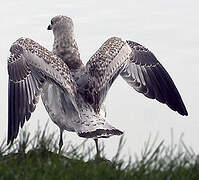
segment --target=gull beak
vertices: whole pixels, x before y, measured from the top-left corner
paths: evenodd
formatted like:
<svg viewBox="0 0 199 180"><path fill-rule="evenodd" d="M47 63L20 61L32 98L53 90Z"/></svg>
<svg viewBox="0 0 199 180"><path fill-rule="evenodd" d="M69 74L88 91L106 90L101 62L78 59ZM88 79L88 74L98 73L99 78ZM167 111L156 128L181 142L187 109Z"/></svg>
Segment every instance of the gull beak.
<svg viewBox="0 0 199 180"><path fill-rule="evenodd" d="M49 25L47 28L47 30L52 30L52 25Z"/></svg>

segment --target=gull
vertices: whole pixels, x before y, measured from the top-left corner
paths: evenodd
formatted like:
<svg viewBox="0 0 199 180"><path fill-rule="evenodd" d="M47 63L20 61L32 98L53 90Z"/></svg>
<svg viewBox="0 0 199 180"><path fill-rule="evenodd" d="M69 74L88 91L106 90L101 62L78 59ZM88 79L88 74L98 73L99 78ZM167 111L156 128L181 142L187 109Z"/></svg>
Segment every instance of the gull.
<svg viewBox="0 0 199 180"><path fill-rule="evenodd" d="M8 133L7 144L12 143L17 136L20 128L22 128L25 122L29 120L36 107L40 96L47 111L51 119L60 128L59 151L61 150L63 143L62 135L64 130L75 132L81 137L86 138L94 138L98 156L99 152L98 143L98 138L107 138L114 135L120 135L124 133L107 122L106 115L105 98L114 81L119 75L134 89L148 98L156 100L167 105L168 107L182 115L189 115L180 95L174 83L168 73L151 51L138 43L129 40L125 41L117 37L111 37L102 45L88 61L84 66L81 60L80 55L74 35L74 27L72 19L66 16L60 15L52 18L50 24L47 29L53 31L54 37L53 51L48 50L33 40L28 38L20 38L13 43L10 48L10 55L8 58L8 73L9 77L8 86Z"/></svg>

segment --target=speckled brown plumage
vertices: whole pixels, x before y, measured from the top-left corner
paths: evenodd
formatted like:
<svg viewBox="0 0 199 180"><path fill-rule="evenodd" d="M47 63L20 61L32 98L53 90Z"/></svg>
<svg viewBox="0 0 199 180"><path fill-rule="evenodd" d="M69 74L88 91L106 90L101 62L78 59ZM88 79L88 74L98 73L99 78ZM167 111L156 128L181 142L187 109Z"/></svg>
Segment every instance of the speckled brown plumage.
<svg viewBox="0 0 199 180"><path fill-rule="evenodd" d="M86 65L83 65L74 36L74 29L72 19L65 16L57 16L52 19L48 29L53 31L54 37L53 51L51 52L32 40L27 38L19 38L10 48L11 53L8 62L9 85L8 92L8 143L13 141L17 136L19 130L19 126L23 126L24 122L29 119L36 106L40 94L44 105L49 115L53 121L60 129L60 143L59 141L60 150L63 143L62 134L64 130L75 132L81 137L90 138L94 138L97 145L97 138L103 137L109 137L113 135L121 135L123 132L109 124L106 119L106 112L104 102L107 94L112 84L119 74L123 79L137 91L144 94L146 97L157 100L168 105L172 110L176 111L182 115L188 115L187 111L181 97L170 76L153 54L148 49L137 43L132 41L124 41L117 37L109 38L89 60Z"/></svg>

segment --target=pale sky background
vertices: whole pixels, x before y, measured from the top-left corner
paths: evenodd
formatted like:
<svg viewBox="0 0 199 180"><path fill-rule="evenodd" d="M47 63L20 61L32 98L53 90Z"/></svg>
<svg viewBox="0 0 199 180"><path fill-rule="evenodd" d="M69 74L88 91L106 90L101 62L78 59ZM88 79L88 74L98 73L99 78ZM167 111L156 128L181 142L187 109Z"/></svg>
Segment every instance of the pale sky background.
<svg viewBox="0 0 199 180"><path fill-rule="evenodd" d="M11 44L20 37L28 37L38 42L50 50L52 49L53 39L52 32L46 30L52 17L60 14L69 16L74 20L76 36L82 60L85 63L103 43L111 36L117 36L123 39L133 40L149 48L156 56L169 73L174 81L183 99L189 113L189 117L183 117L171 110L166 106L154 100L150 100L138 93L119 77L115 82L109 92L107 99L107 112L108 119L112 124L125 132L126 143L124 151L125 155L139 153L150 134L154 137L159 133L159 140L164 139L166 143L170 144L171 128L174 132L174 142L178 142L181 134L184 133L183 139L187 146L191 146L196 153L199 154L199 143L198 139L199 131L198 107L199 93L199 12L199 0L168 0L164 1L156 0L102 0L98 1L94 0L62 0L50 1L44 0L40 1L14 0L10 0L1 2L0 13L1 20L0 31L0 50L1 54L0 69L0 112L1 116L0 137L0 143L7 135L7 58L9 55L9 49ZM39 119L42 128L49 118L40 100L40 102L28 123L29 130L34 134ZM116 136L111 138L103 140L106 146L105 151L110 158L116 151L117 145L119 138ZM65 130L65 145L70 139L75 144L81 143L83 139L78 137L75 133L70 133ZM50 121L49 123L50 129L58 131L58 128ZM94 142L89 139L88 144Z"/></svg>

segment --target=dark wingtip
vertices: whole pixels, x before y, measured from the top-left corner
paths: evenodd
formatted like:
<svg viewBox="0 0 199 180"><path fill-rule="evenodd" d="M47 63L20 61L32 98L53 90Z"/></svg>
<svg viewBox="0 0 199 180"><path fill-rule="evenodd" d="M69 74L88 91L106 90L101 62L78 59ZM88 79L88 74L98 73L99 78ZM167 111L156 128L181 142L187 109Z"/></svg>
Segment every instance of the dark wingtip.
<svg viewBox="0 0 199 180"><path fill-rule="evenodd" d="M184 116L188 116L188 113L186 109L187 108L183 109L183 111L181 111L178 113Z"/></svg>
<svg viewBox="0 0 199 180"><path fill-rule="evenodd" d="M10 141L11 140L7 139L7 145L9 145Z"/></svg>
<svg viewBox="0 0 199 180"><path fill-rule="evenodd" d="M188 116L188 112L187 111L184 115L184 116Z"/></svg>
<svg viewBox="0 0 199 180"><path fill-rule="evenodd" d="M7 142L7 146L8 146L13 144L14 139L9 138L11 139L9 139L8 137Z"/></svg>

